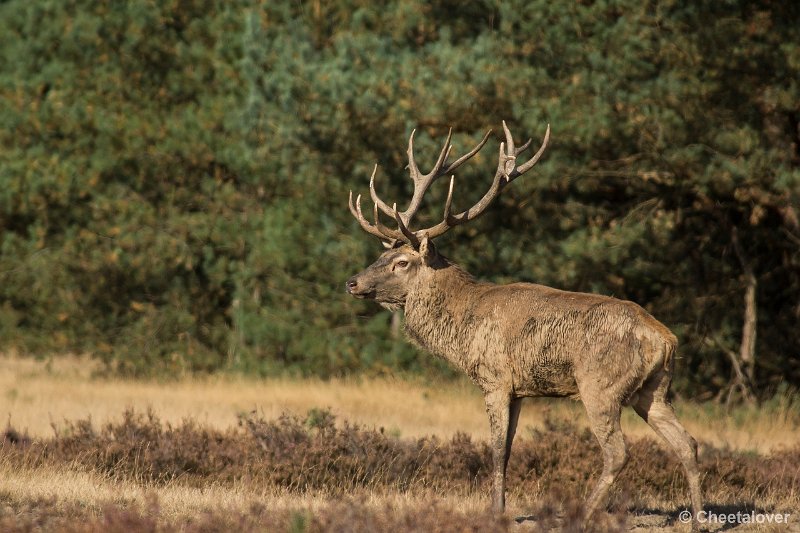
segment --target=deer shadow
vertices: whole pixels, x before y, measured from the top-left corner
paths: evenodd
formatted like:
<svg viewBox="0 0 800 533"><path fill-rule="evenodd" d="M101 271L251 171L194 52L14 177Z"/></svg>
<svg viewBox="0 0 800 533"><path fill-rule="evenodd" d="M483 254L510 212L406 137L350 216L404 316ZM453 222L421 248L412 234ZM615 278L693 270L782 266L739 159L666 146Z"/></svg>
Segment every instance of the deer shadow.
<svg viewBox="0 0 800 533"><path fill-rule="evenodd" d="M760 507L752 502L742 502L734 504L710 504L704 505L705 519L700 525L700 530L717 532L733 530L741 526L748 528L756 525L742 519L724 522L711 518L712 516L749 515L753 512L757 514L778 514L782 511ZM662 508L635 507L629 509L629 525L635 528L642 527L658 527L671 528L690 523L686 515L690 510L685 507L667 510Z"/></svg>

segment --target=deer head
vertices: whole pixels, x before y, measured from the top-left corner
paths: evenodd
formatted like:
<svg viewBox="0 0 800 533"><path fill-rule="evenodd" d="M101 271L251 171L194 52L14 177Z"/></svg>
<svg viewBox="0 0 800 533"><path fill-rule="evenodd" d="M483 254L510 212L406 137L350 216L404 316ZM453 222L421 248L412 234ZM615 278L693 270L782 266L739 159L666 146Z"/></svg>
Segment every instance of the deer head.
<svg viewBox="0 0 800 533"><path fill-rule="evenodd" d="M349 197L349 209L360 225L366 232L379 238L387 249L370 267L348 280L346 287L348 292L358 298L371 298L391 309L402 307L410 285L420 279L427 269L436 269L447 263L437 253L432 241L456 226L477 218L510 182L529 170L539 161L549 141L550 129L548 125L542 145L533 157L523 164L517 165L517 157L532 144L530 139L523 145L517 148L507 126L503 121L505 141L500 143L497 168L491 186L481 199L470 208L457 214L451 212L455 178L452 172L477 153L486 143L491 133L491 129L474 148L451 163L447 163L452 149L450 130L433 168L427 174L422 174L414 158L414 131L410 136L408 146L408 170L414 185L414 190L407 209L401 212L397 210L397 204L393 203L391 207L377 195L375 188L376 165L370 178L370 195L373 202L373 224L363 216L360 194L353 202L352 190ZM423 196L433 182L442 176L451 175L442 221L434 226L413 230L410 225L420 206ZM396 229L385 226L380 219L381 214L392 218L397 225Z"/></svg>
<svg viewBox="0 0 800 533"><path fill-rule="evenodd" d="M369 267L349 280L346 285L348 292L356 298L374 299L387 309L394 310L404 307L409 289L417 283L423 282L430 270L440 268L447 264L446 260L439 256L432 242L427 236L423 236L418 247L397 240L392 248L386 251Z"/></svg>

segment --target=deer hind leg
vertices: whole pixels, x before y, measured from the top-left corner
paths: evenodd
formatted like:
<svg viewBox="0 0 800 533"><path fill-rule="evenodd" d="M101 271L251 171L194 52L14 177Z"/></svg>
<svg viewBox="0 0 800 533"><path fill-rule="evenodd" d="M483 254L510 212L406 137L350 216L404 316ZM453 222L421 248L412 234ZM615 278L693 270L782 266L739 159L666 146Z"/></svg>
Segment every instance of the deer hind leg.
<svg viewBox="0 0 800 533"><path fill-rule="evenodd" d="M522 404L522 398L517 398L512 400L511 401L509 411L509 423L506 440L506 450L504 464L504 477L507 470L508 461L510 457L513 440L515 436Z"/></svg>
<svg viewBox="0 0 800 533"><path fill-rule="evenodd" d="M700 472L697 460L697 443L679 422L671 406L665 398L669 387L670 377L667 373L661 372L650 387L646 386L639 394L638 401L632 405L634 409L666 443L673 451L682 463L690 490L693 516L697 518L702 508L702 496L700 488ZM695 529L697 525L696 519L694 525Z"/></svg>
<svg viewBox="0 0 800 533"><path fill-rule="evenodd" d="M486 407L491 429L491 444L493 459L493 501L492 508L499 513L505 510L505 478L508 461L521 407L521 399L511 399L510 394L503 392L487 394L485 398Z"/></svg>
<svg viewBox="0 0 800 533"><path fill-rule="evenodd" d="M587 414L591 428L599 442L603 453L604 461L602 472L593 491L586 502L585 515L587 521L596 512L606 505L608 493L616 477L624 467L628 458L626 446L620 425L621 406L601 406L586 405Z"/></svg>

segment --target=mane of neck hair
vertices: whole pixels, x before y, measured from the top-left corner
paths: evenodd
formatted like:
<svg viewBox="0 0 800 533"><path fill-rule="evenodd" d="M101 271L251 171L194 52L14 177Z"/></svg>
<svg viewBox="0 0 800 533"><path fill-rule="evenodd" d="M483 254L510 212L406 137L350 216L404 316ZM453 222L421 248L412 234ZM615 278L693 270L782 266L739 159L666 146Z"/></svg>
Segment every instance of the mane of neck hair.
<svg viewBox="0 0 800 533"><path fill-rule="evenodd" d="M434 279L438 278L437 274L441 274L449 278L454 278L465 283L476 283L474 276L464 269L464 268L445 257L440 255L438 258L437 264L433 267L434 273Z"/></svg>
<svg viewBox="0 0 800 533"><path fill-rule="evenodd" d="M479 285L473 276L461 267L440 256L440 260L429 270L429 274L408 294L405 309L405 331L412 342L435 355L443 358L460 368L464 367L463 358L466 352L463 345L466 340L462 323L469 313L464 313L474 300L472 292L477 294Z"/></svg>

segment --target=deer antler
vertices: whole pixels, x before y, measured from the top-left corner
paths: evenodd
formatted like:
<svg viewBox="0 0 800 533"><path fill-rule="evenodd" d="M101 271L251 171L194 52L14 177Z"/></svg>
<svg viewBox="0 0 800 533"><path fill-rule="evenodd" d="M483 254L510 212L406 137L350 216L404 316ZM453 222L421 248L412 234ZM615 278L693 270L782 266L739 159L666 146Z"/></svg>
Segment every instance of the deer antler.
<svg viewBox="0 0 800 533"><path fill-rule="evenodd" d="M431 238L438 237L457 225L473 220L482 214L488 206L506 185L531 168L538 162L549 141L550 129L548 125L542 145L535 155L529 161L516 167L516 157L530 146L532 140L528 140L523 146L516 148L511 134L503 120L503 128L506 140L500 146L497 169L491 187L477 203L468 209L456 215L451 214L452 197L454 186L454 176L451 177L443 220L433 227L413 231L408 227L420 206L423 196L433 182L443 175L450 174L478 152L486 143L491 133L490 129L475 147L452 163L446 164L452 148L451 140L452 128L448 133L447 137L432 170L425 174L421 173L414 157L413 145L415 130L411 133L407 150L409 174L414 183L414 191L406 211L398 212L395 203L391 207L376 194L374 183L377 170L377 164L370 177L370 195L374 205L373 213L375 222L371 225L362 214L359 194L354 205L351 190L349 200L349 207L351 212L365 231L385 241L393 241L400 240L417 247L423 234ZM397 231L386 227L379 221L379 211L393 218L398 226Z"/></svg>

